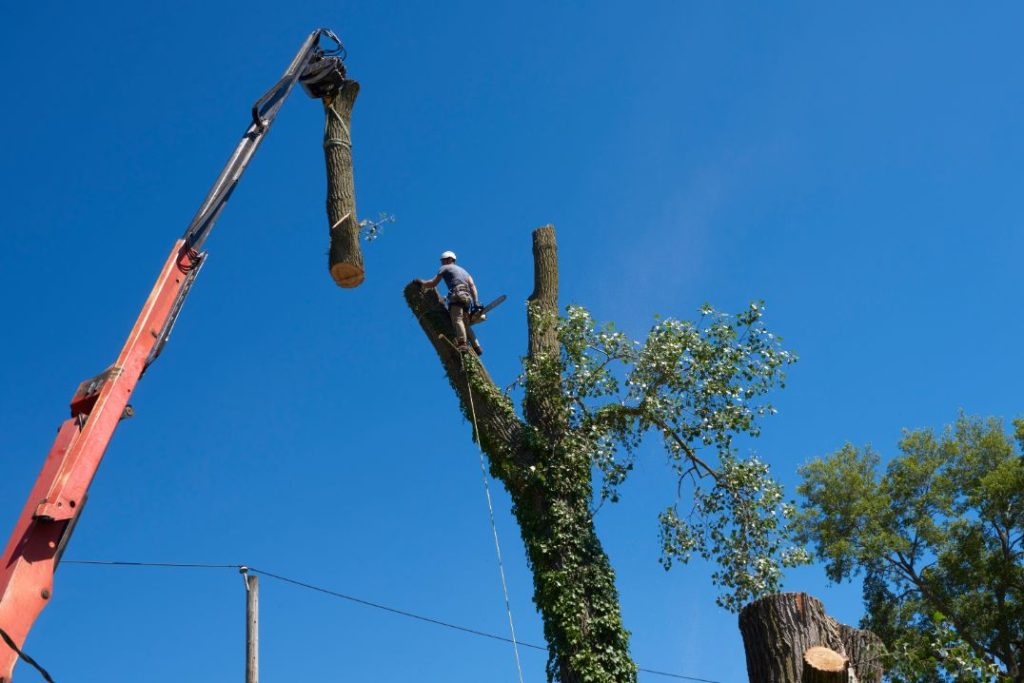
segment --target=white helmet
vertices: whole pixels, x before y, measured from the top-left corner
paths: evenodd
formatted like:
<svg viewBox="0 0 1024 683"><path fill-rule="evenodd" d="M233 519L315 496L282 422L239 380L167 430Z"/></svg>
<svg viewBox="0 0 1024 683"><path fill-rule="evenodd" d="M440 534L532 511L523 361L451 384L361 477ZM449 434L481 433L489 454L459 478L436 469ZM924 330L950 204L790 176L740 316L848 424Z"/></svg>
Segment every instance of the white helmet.
<svg viewBox="0 0 1024 683"><path fill-rule="evenodd" d="M442 261L446 259L452 259L453 261L457 260L456 255L453 251L446 251L442 253L440 258Z"/></svg>

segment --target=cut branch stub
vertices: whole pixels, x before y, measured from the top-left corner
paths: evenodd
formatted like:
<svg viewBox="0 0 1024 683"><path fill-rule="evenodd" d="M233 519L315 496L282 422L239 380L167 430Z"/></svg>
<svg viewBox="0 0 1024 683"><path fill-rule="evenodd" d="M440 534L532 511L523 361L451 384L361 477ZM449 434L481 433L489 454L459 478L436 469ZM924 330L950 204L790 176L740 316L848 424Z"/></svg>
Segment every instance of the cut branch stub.
<svg viewBox="0 0 1024 683"><path fill-rule="evenodd" d="M818 646L812 646L805 651L803 656L804 666L802 683L849 683L849 659L829 648Z"/></svg>
<svg viewBox="0 0 1024 683"><path fill-rule="evenodd" d="M324 149L327 174L327 195L326 206L329 223L330 240L329 267L331 275L338 286L351 289L362 283L365 275L363 258L359 242L359 224L356 211L350 125L352 109L359 90L359 82L348 80L335 94L324 98L325 117Z"/></svg>

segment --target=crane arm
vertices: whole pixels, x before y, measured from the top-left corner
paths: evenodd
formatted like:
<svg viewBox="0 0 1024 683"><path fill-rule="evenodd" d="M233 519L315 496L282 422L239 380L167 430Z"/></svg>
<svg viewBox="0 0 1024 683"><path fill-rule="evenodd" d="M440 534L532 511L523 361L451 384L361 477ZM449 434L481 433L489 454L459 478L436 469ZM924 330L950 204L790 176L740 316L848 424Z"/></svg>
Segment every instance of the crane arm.
<svg viewBox="0 0 1024 683"><path fill-rule="evenodd" d="M322 28L309 34L280 80L253 104L249 125L182 237L175 242L116 361L106 371L81 383L71 401L71 417L62 423L5 549L0 566L0 628L18 648L22 647L31 627L52 594L53 575L84 506L91 483L119 421L134 414L128 400L146 368L156 359L169 337L175 321L206 256L201 249L240 178L296 82L301 82L311 97L321 97L344 78L343 47L332 31ZM18 654L0 642L0 683L10 683ZM336 46L326 51L320 44L325 37Z"/></svg>

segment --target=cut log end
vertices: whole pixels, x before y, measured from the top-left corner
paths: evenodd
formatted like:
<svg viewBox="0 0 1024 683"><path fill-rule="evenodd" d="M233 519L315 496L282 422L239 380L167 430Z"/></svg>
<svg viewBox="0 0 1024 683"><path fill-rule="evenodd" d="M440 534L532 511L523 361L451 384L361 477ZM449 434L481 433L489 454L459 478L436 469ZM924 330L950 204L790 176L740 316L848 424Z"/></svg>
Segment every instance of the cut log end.
<svg viewBox="0 0 1024 683"><path fill-rule="evenodd" d="M847 658L836 652L828 648L820 646L815 646L807 649L804 654L805 663L814 668L821 671L832 672L845 671L848 666L848 662Z"/></svg>
<svg viewBox="0 0 1024 683"><path fill-rule="evenodd" d="M363 268L349 263L339 262L331 266L330 271L332 278L339 287L346 288L354 288L360 285L365 279L365 273Z"/></svg>
<svg viewBox="0 0 1024 683"><path fill-rule="evenodd" d="M849 679L849 660L843 655L829 648L821 646L813 646L804 651L804 674L802 680L806 683L847 683Z"/></svg>

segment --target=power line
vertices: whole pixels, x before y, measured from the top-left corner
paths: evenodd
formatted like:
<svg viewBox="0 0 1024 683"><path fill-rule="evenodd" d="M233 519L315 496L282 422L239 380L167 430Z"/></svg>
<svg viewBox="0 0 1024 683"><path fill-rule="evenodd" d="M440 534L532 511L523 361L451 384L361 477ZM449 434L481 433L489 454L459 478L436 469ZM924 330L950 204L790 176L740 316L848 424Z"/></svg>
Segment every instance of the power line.
<svg viewBox="0 0 1024 683"><path fill-rule="evenodd" d="M316 592L401 616L474 635L511 644L516 643L524 647L547 652L547 647L518 640L514 641L508 637L460 625L375 602L343 593L264 570L250 565L226 564L119 561L115 560L62 560L62 564L187 569L238 569L246 565L250 572L262 575L268 578ZM638 671L664 677L701 683L723 683L714 680L661 671L638 666Z"/></svg>
<svg viewBox="0 0 1024 683"><path fill-rule="evenodd" d="M251 566L249 570L258 574L287 583L349 601L425 622L508 643L514 643L512 639L502 636L466 627L373 602L314 585L265 571ZM546 651L547 647L514 641L531 648Z"/></svg>
<svg viewBox="0 0 1024 683"><path fill-rule="evenodd" d="M198 568L221 569L227 568L234 569L239 569L244 565L232 564L212 564L190 563L154 562L110 561L106 560L62 560L62 564L96 565L115 566L152 567L177 568Z"/></svg>

